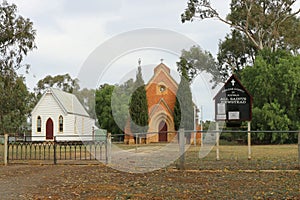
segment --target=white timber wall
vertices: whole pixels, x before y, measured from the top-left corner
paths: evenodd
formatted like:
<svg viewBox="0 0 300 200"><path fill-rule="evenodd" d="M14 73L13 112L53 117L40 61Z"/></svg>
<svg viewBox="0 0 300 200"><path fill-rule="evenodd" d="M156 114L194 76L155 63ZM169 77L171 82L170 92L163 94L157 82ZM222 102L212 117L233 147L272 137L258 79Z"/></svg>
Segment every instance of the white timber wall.
<svg viewBox="0 0 300 200"><path fill-rule="evenodd" d="M84 116L74 115L74 122L73 126L74 134L80 136L81 138L81 140L91 140L92 138L92 128L94 124L94 120L88 117Z"/></svg>
<svg viewBox="0 0 300 200"><path fill-rule="evenodd" d="M54 136L58 135L59 129L59 124L58 119L61 114L65 119L66 116L61 108L50 93L47 93L40 101L32 114L32 140L34 141L38 141L45 140L46 138L46 123L49 118L51 118L53 122L53 128ZM39 115L41 118L41 132L37 132L37 119Z"/></svg>
<svg viewBox="0 0 300 200"><path fill-rule="evenodd" d="M49 118L51 118L53 122L53 134L58 141L79 140L92 140L92 129L94 122L94 120L88 117L74 114L69 114L65 112L59 105L52 95L53 94L47 93L40 101L37 105L35 109L32 114L32 141L42 141L46 140L46 123ZM63 132L59 132L59 116L63 116ZM41 132L37 132L37 119L39 115L41 118ZM87 137L82 135L90 135Z"/></svg>

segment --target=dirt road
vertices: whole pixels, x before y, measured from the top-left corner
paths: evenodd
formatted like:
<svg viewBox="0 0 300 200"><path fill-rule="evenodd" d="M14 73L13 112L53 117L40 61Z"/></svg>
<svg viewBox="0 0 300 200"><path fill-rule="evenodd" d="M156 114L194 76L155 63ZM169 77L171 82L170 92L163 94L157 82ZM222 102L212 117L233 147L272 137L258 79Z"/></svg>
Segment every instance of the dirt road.
<svg viewBox="0 0 300 200"><path fill-rule="evenodd" d="M299 171L289 172L267 172L223 171L179 171L172 169L155 171L150 173L146 173L134 174L116 171L102 165L12 165L8 166L0 166L0 199L213 199L217 198L236 199L300 199L300 175Z"/></svg>

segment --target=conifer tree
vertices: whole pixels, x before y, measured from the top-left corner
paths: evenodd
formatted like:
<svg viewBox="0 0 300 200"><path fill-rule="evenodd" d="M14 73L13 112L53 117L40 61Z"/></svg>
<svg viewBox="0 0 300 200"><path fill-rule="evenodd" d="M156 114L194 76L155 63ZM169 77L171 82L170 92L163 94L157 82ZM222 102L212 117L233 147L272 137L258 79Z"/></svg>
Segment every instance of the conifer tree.
<svg viewBox="0 0 300 200"><path fill-rule="evenodd" d="M177 63L179 70L181 73L181 80L179 84L176 96L176 101L174 109L174 118L175 130L179 130L179 128L183 128L186 130L193 130L194 128L194 119L193 106L192 95L190 87L190 85L186 69L185 64L181 62ZM187 140L189 144L190 138L190 132L185 133Z"/></svg>
<svg viewBox="0 0 300 200"><path fill-rule="evenodd" d="M136 76L136 80L134 84L134 91L131 97L129 108L130 115L131 119L131 129L132 133L143 133L147 131L148 129L148 104L146 94L145 84L143 79L142 76L141 66L138 66L138 71Z"/></svg>

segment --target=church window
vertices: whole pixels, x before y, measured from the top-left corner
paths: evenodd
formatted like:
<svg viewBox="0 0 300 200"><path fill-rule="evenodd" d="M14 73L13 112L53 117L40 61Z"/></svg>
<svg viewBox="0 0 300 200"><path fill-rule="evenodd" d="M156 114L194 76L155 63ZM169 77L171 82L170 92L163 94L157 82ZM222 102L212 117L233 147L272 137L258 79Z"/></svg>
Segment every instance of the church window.
<svg viewBox="0 0 300 200"><path fill-rule="evenodd" d="M59 119L59 132L63 132L63 118L60 114Z"/></svg>
<svg viewBox="0 0 300 200"><path fill-rule="evenodd" d="M159 90L160 88L160 92L164 92L166 89L167 88L163 85L158 86L160 87Z"/></svg>
<svg viewBox="0 0 300 200"><path fill-rule="evenodd" d="M37 118L37 132L41 132L41 118L39 115Z"/></svg>

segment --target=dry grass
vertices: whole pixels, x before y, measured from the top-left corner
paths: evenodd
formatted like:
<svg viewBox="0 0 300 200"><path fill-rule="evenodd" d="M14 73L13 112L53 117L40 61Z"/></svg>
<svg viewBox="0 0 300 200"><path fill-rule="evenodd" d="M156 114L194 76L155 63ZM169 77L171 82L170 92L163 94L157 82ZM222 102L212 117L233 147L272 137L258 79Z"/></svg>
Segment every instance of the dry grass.
<svg viewBox="0 0 300 200"><path fill-rule="evenodd" d="M70 162L71 165L35 165L22 165L12 164L6 167L0 165L0 189L1 199L122 199L300 199L300 171L296 170L298 150L296 145L267 145L263 146L252 146L252 160L247 160L247 146L220 146L220 161L216 161L214 148L204 159L198 159L199 147L192 146L186 153L186 171L181 171L175 170L177 161L167 168L147 173L142 173L138 174L122 172L112 169L103 165L74 165ZM0 145L0 157L3 158L3 145ZM261 171L261 169L267 169L272 171ZM126 148L132 148L132 146L127 146Z"/></svg>
<svg viewBox="0 0 300 200"><path fill-rule="evenodd" d="M205 158L201 159L199 157L199 153L200 147L191 145L191 146L187 151L185 155L185 168L192 170L260 170L278 169L283 170L293 170L298 168L298 146L294 144L295 145L260 145L251 147L252 153L252 159L248 161L248 150L246 145L228 145L220 146L220 160L216 162L216 149L214 148ZM145 145L128 145L118 144L119 147L123 149L130 149L139 148ZM3 164L4 145L0 145L0 164ZM169 168L176 168L178 161L175 161ZM148 146L153 147L161 146L164 144L151 144ZM42 160L39 162L43 162Z"/></svg>
<svg viewBox="0 0 300 200"><path fill-rule="evenodd" d="M187 151L186 160L186 169L196 169L231 170L260 170L273 169L292 170L297 169L298 165L298 145L270 145L252 146L251 149L252 153L251 156L251 160L248 160L248 147L244 145L245 146L238 146L220 146L220 159L218 162L216 159L216 147L209 153L207 157L200 159L198 157L199 147L192 147Z"/></svg>

